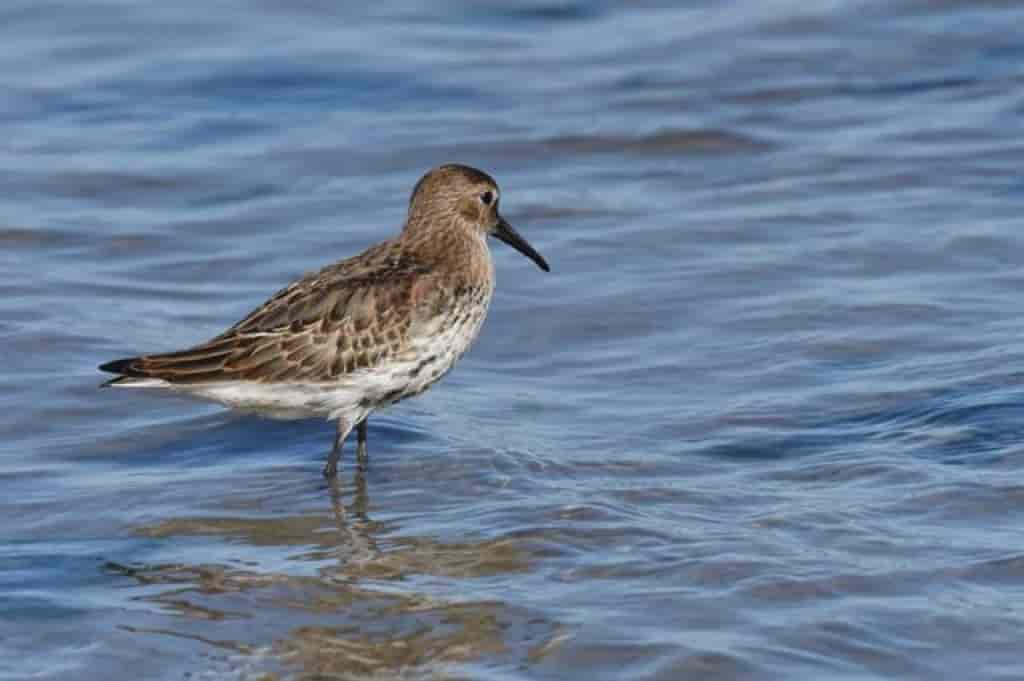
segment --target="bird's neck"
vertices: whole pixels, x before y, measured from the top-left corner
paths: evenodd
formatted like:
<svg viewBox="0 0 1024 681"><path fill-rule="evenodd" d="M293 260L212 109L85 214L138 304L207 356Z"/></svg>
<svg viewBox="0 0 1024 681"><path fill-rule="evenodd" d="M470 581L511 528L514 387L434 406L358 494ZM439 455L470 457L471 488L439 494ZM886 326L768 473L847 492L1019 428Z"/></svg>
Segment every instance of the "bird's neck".
<svg viewBox="0 0 1024 681"><path fill-rule="evenodd" d="M400 240L413 250L422 261L457 278L465 278L481 284L493 286L494 270L490 252L485 235L476 230L457 225L442 225L434 222L428 225L411 223L401 233Z"/></svg>

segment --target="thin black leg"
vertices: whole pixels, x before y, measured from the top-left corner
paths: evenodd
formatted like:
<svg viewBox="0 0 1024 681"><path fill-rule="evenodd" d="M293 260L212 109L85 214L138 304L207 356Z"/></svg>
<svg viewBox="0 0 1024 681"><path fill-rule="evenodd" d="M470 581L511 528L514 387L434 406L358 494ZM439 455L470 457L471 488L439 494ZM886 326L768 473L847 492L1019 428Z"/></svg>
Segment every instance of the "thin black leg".
<svg viewBox="0 0 1024 681"><path fill-rule="evenodd" d="M323 475L328 478L334 478L337 474L338 466L344 442L351 429L351 425L343 419L339 419L337 423L337 430L333 449L329 455L327 463L323 469Z"/></svg>
<svg viewBox="0 0 1024 681"><path fill-rule="evenodd" d="M358 465L360 470L365 470L368 464L367 440L368 428L368 417L362 420L357 426L358 445L357 450L357 455Z"/></svg>

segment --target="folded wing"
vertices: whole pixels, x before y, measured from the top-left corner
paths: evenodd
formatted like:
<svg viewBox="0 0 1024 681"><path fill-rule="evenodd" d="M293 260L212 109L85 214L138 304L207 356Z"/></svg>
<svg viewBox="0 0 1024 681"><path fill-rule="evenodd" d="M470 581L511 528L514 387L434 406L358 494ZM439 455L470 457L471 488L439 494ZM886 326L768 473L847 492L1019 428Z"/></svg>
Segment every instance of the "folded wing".
<svg viewBox="0 0 1024 681"><path fill-rule="evenodd" d="M174 384L190 384L222 381L293 382L333 382L353 372L374 367L406 351L419 304L434 296L423 296L432 281L429 267L385 243L359 256L310 274L284 289L218 337L188 350L121 359L101 365L99 369L122 375L107 384L129 383L143 379L157 379Z"/></svg>

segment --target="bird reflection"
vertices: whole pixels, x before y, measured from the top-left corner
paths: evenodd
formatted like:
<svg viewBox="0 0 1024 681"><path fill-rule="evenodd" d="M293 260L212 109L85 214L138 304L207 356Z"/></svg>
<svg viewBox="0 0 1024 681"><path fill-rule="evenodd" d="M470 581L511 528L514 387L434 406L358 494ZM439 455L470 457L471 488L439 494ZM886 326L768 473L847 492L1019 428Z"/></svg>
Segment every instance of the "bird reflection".
<svg viewBox="0 0 1024 681"><path fill-rule="evenodd" d="M348 519L348 514L351 513L355 521L366 523L370 521L367 515L368 501L366 477L363 469L356 469L352 486L352 499L346 508L341 481L336 477L326 482L331 501L332 510L338 523L345 523Z"/></svg>
<svg viewBox="0 0 1024 681"><path fill-rule="evenodd" d="M361 568L381 554L372 535L373 524L367 514L369 504L366 477L363 471L356 469L352 483L351 499L346 505L345 492L338 476L326 480L332 512L338 533L337 553L341 571L346 573L359 572Z"/></svg>

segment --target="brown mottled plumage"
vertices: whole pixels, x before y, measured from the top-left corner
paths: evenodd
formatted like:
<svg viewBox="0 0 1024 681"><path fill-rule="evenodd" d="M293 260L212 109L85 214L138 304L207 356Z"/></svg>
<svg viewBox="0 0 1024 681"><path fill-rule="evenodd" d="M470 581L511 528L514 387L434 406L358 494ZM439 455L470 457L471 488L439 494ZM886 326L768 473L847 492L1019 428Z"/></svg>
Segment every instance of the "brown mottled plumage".
<svg viewBox="0 0 1024 681"><path fill-rule="evenodd" d="M545 260L500 216L498 186L485 172L453 163L431 170L417 183L411 196L407 221L401 234L358 255L307 275L282 290L222 334L205 343L183 351L139 356L106 363L100 369L122 375L104 385L123 387L157 387L187 393L235 407L283 417L323 415L338 421L336 443L324 472L333 477L343 441L353 427L359 425L359 460L365 461L366 419L373 410L422 392L449 370L477 336L493 291L494 273L486 238L490 234L515 247L547 271Z"/></svg>

